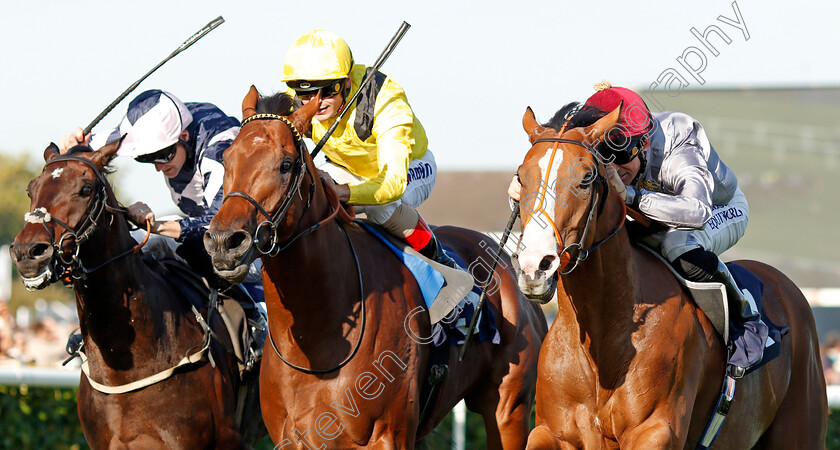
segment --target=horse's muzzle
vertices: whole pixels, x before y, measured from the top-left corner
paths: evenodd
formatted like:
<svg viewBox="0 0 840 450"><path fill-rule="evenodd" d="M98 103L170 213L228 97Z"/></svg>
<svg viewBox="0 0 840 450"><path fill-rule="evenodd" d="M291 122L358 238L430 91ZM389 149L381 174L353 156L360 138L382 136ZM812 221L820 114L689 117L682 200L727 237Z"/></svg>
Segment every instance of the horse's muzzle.
<svg viewBox="0 0 840 450"><path fill-rule="evenodd" d="M246 231L217 231L210 229L205 234L203 238L205 248L211 259L215 272L224 279L232 283L241 283L248 274L249 265L255 259L254 254L253 237Z"/></svg>
<svg viewBox="0 0 840 450"><path fill-rule="evenodd" d="M557 286L559 275L556 269L548 270L536 270L533 277L523 272L519 264L518 258L516 256L511 259L517 278L519 289L528 300L542 304L548 303L553 297ZM546 274L553 273L550 277Z"/></svg>
<svg viewBox="0 0 840 450"><path fill-rule="evenodd" d="M41 289L50 284L53 278L53 274L51 268L51 264L54 254L54 249L49 243L43 242L31 242L25 243L15 241L10 247L10 253L12 260L21 276L27 290L34 290Z"/></svg>

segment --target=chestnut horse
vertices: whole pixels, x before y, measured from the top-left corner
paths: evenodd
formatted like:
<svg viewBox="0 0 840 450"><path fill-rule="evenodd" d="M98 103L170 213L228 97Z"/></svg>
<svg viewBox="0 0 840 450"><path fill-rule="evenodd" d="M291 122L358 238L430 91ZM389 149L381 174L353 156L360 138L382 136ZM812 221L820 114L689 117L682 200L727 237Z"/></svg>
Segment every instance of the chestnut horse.
<svg viewBox="0 0 840 450"><path fill-rule="evenodd" d="M290 115L291 97L284 94L261 98L253 86L243 101L243 127L225 156L224 203L205 234L205 246L217 271L231 281L240 282L250 262L263 252L263 278L270 328L260 378L262 412L270 434L279 447L334 448L366 447L385 448L412 448L417 440L432 430L463 397L468 408L483 415L489 448L524 448L533 400L539 347L548 328L541 310L521 297L511 270L498 269L495 274L500 284L488 297L501 337L501 344L473 343L461 364L457 360L457 350L450 351L448 377L439 389L436 400L421 420L422 388L428 375L430 325L420 290L410 272L386 246L353 221L336 219L343 211L333 190L325 188L298 131L307 129L319 103L317 98ZM489 254L480 244L497 248L487 236L461 228L447 227L436 229L440 239L470 262Z"/></svg>
<svg viewBox="0 0 840 450"><path fill-rule="evenodd" d="M95 152L84 146L72 147L67 155L60 156L54 143L45 150L45 170L29 183L32 210L27 215L27 223L12 245L11 255L28 289L40 289L53 282L66 267L71 271L88 369L81 377L78 394L78 412L85 436L92 448L247 448L266 433L255 398L245 406L242 432L236 425L237 395L241 385L236 358L226 351L232 345L219 315L214 313L210 322L217 338L211 340L197 320L190 303L163 273L147 266L129 232L128 224L104 175L105 167L115 155L121 141L116 141ZM150 378L180 364L185 363L167 377ZM106 390L129 391L122 393L104 393L99 390ZM209 317L205 307L199 309L202 317ZM225 339L221 346L216 339Z"/></svg>
<svg viewBox="0 0 840 450"><path fill-rule="evenodd" d="M556 293L559 311L546 339L540 357L537 386L536 427L529 436L528 448L644 449L661 448L695 448L711 415L722 386L726 361L726 348L713 326L662 262L631 242L623 225L627 208L604 177L602 162L588 149L602 141L604 132L618 120L619 108L597 121L572 117L565 133L539 125L529 107L522 121L532 145L517 173L522 183L522 249L518 255L519 284L525 295L544 303ZM737 262L764 280L763 305L771 321L791 329L783 341L780 355L738 381L734 400L715 444L719 448L753 448L804 449L823 448L826 431L827 397L813 315L803 295L789 279L773 268L755 261Z"/></svg>

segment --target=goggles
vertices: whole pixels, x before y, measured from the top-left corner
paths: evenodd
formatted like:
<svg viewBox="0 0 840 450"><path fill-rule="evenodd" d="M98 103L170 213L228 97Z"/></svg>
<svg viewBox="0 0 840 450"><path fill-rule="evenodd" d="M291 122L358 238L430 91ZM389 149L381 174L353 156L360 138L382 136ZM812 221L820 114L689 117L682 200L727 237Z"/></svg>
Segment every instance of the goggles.
<svg viewBox="0 0 840 450"><path fill-rule="evenodd" d="M300 98L307 100L315 96L320 91L322 99L334 96L340 93L344 86L345 79L339 79L335 80L328 80L327 85L322 82L298 81L289 83L296 94Z"/></svg>
<svg viewBox="0 0 840 450"><path fill-rule="evenodd" d="M175 156L177 152L177 143L156 152L144 155L140 155L134 158L137 162L144 163L165 164L170 162Z"/></svg>
<svg viewBox="0 0 840 450"><path fill-rule="evenodd" d="M599 148L599 152L605 160L618 165L625 165L632 161L642 153L647 140L644 135L641 135L632 137L624 149L615 149L605 142Z"/></svg>

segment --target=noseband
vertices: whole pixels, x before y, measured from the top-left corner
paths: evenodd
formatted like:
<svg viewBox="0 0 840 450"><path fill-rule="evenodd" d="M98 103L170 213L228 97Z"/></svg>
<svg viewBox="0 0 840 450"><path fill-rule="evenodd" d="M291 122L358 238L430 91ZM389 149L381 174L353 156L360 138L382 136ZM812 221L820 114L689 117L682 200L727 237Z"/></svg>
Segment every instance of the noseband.
<svg viewBox="0 0 840 450"><path fill-rule="evenodd" d="M306 166L304 156L305 148L301 135L292 123L284 116L273 114L255 114L244 120L241 126L253 120L280 120L290 128L295 138L296 149L298 153L298 161L295 167L295 174L277 210L273 215L268 213L258 202L246 193L239 191L234 191L227 194L222 202L226 201L231 197L239 197L248 201L267 219L257 226L251 245L257 249L261 254L272 257L276 256L298 239L315 231L322 225L335 219L343 209L334 190L330 189L324 189L333 211L325 218L280 244L278 242L278 225L285 217L296 193L300 190L304 176L308 174L311 180L309 195L294 230L298 229L303 218L310 205L315 192L315 178ZM339 227L345 236L352 253L357 270L362 321L359 336L351 353L335 366L325 369L306 368L295 364L283 357L272 336L271 327L267 326L267 345L270 344L276 355L287 365L298 371L309 374L325 374L338 370L350 362L359 350L366 329L366 306L361 268L355 248L349 235L339 221ZM267 251L260 247L259 232L263 226L268 226L270 231L269 246Z"/></svg>
<svg viewBox="0 0 840 450"><path fill-rule="evenodd" d="M582 234L579 241L565 246L559 255L570 254L573 249L577 249L577 256L572 264L567 263L567 267L559 267L558 272L562 275L569 274L599 246L615 235L623 227L625 214L622 214L622 221L609 235L602 239L595 241L588 249L584 249L584 243L588 235L590 227L596 214L601 215L606 204L606 194L609 190L609 184L604 175L596 167L597 179L585 186L590 188L596 182L601 189L595 189L590 201L588 208L587 220ZM554 153L557 149L557 143L567 143L576 145L586 148L592 155L597 155L597 151L585 142L570 139L558 138L542 138L534 141L532 146L542 142L555 142ZM558 230L552 218L547 218L554 228L555 234L558 238L558 243L562 245ZM548 216L541 204L539 212ZM622 204L626 214L626 205ZM548 170L552 169L550 163ZM603 190L603 197L600 195Z"/></svg>
<svg viewBox="0 0 840 450"><path fill-rule="evenodd" d="M53 258L51 266L51 282L68 275L75 280L84 280L86 274L92 273L107 264L125 255L138 252L143 244L139 244L124 252L92 268L85 267L79 258L79 252L81 247L98 227L103 211L125 215L128 211L123 208L107 205L106 181L103 173L95 164L86 158L70 155L65 155L53 159L45 164L45 168L56 163L68 161L77 161L88 165L93 171L99 181L99 186L93 199L86 209L83 223L76 229L51 215L44 206L25 214L24 219L30 223L39 223L43 224L50 238L50 242L57 258ZM55 222L66 230L56 243L53 231L46 223ZM75 250L71 252L65 252L65 241L69 238L73 238Z"/></svg>
<svg viewBox="0 0 840 450"><path fill-rule="evenodd" d="M304 146L301 135L289 119L284 116L273 114L255 114L245 119L242 123L241 127L254 120L280 120L290 128L295 138L295 144L298 155L298 159L293 171L294 177L287 190L278 208L274 214L269 214L258 202L245 192L235 191L229 193L223 198L223 203L231 197L240 197L252 204L266 219L258 225L254 233L252 244L258 252L264 255L275 256L300 236L295 237L283 244L278 243L278 226L285 217L294 199L294 195L299 192L305 175L309 175L312 182L310 186L310 194L302 212L309 210L315 187L315 178L306 167L304 157ZM262 245L259 238L262 227L268 227L269 233L269 240L267 245Z"/></svg>

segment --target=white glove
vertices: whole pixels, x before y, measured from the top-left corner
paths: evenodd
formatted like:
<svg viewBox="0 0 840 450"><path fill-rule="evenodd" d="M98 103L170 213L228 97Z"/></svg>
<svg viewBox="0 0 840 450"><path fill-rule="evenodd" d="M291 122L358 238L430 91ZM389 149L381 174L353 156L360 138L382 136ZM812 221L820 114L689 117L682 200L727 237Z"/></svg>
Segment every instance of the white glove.
<svg viewBox="0 0 840 450"><path fill-rule="evenodd" d="M627 201L627 188L624 183L621 179L617 172L615 168L610 165L605 165L605 173L606 177L609 182L621 197L623 201Z"/></svg>

